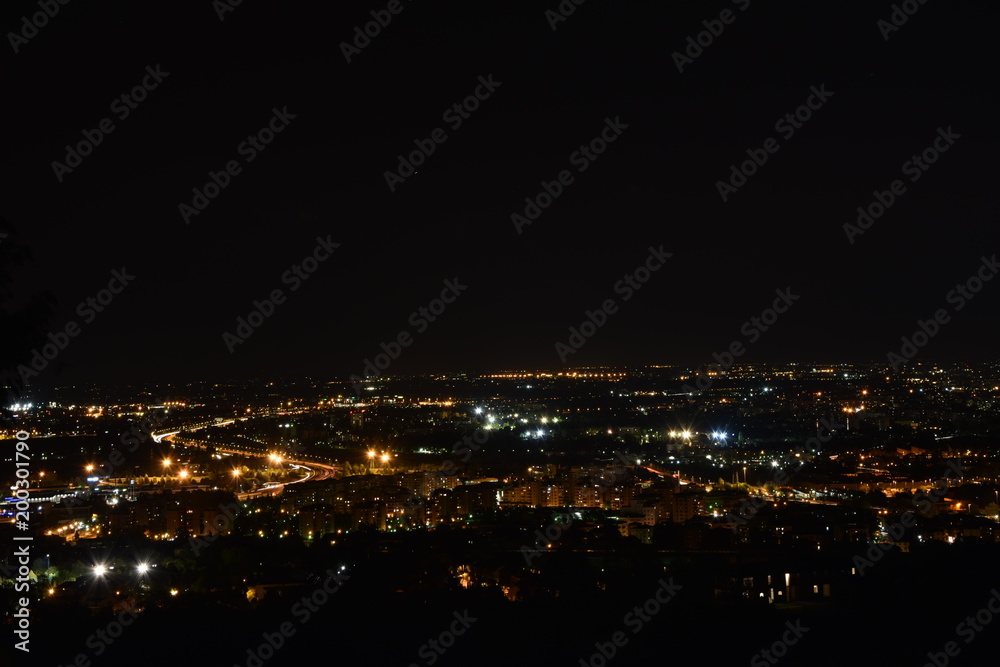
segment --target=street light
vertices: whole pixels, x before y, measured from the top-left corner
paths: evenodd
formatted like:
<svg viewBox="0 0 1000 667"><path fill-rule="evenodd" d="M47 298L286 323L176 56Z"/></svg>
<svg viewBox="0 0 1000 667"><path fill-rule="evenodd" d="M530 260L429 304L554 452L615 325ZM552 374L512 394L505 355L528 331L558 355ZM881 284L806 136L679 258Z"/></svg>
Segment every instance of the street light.
<svg viewBox="0 0 1000 667"><path fill-rule="evenodd" d="M92 472L95 468L94 464L89 464L85 466L86 473L87 472Z"/></svg>

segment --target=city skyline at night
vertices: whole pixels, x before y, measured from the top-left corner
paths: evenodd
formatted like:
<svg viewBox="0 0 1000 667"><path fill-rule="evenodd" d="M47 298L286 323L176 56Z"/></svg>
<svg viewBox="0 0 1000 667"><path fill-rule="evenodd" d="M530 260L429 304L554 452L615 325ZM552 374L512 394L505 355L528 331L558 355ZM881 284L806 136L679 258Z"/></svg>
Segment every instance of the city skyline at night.
<svg viewBox="0 0 1000 667"><path fill-rule="evenodd" d="M710 665L991 665L996 662L1000 535L1000 366L995 337L1000 289L993 172L998 136L990 65L998 7L983 0L862 2L418 1L129 3L14 0L0 12L10 115L0 167L6 195L0 223L0 665L102 665L615 666L692 662Z"/></svg>

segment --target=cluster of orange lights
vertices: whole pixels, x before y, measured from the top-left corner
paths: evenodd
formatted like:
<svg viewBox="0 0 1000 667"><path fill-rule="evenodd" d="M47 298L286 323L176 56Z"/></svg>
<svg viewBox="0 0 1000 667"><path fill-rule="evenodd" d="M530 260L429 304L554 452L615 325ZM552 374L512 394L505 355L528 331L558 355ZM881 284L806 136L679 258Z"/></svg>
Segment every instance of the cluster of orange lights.
<svg viewBox="0 0 1000 667"><path fill-rule="evenodd" d="M367 457L372 460L376 460L374 459L378 456L383 463L387 463L391 458L388 453L384 452L379 456L374 450L369 450L367 453Z"/></svg>

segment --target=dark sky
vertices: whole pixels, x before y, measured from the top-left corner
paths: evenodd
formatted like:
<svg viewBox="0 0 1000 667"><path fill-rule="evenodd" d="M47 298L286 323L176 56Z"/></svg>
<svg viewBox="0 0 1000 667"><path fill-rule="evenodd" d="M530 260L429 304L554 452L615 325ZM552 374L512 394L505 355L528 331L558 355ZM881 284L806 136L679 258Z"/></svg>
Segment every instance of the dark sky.
<svg viewBox="0 0 1000 667"><path fill-rule="evenodd" d="M620 307L567 364L705 363L736 339L748 344L743 360L879 360L940 307L954 316L919 354L921 359L993 359L1000 280L987 286L958 313L945 296L997 248L995 43L996 2L927 2L886 40L876 23L894 12L889 2L619 2L588 0L553 31L545 15L558 1L408 2L349 64L339 47L386 2L243 2L221 20L211 2L76 2L65 5L14 54L9 33L1 50L6 112L3 148L5 299L6 367L29 361L32 341L10 333L27 298L47 292L55 299L52 313L23 323L43 336L75 319L82 330L36 380L132 382L288 374L344 379L404 330L414 338L387 372L562 367L554 346L608 297ZM277 287L288 299L231 355L221 336ZM416 174L390 192L383 173L440 126L447 136ZM187 225L177 206L234 158L243 171ZM907 191L852 245L842 226L898 178ZM772 136L781 148L724 203L715 184ZM566 168L575 180L521 235L510 217ZM75 309L123 266L136 278L90 324ZM51 166L106 117L116 128L59 183ZM788 287L801 298L753 343L741 331L742 324L772 304L775 289ZM327 236L341 247L294 293L280 277ZM673 255L627 303L613 286L660 245ZM419 334L408 318L457 276L469 289ZM901 167L949 125L961 137L914 183ZM736 18L680 73L672 55L728 8ZM569 155L598 135L610 116L629 126L582 174ZM270 121L275 106L296 116L250 164L237 147ZM475 90L481 74L501 84L456 130L441 115ZM822 85L834 94L788 139L774 125ZM124 120L110 105L157 66L168 74ZM3 31L16 31L38 5L20 0L3 5ZM32 258L19 265L11 256L26 247Z"/></svg>

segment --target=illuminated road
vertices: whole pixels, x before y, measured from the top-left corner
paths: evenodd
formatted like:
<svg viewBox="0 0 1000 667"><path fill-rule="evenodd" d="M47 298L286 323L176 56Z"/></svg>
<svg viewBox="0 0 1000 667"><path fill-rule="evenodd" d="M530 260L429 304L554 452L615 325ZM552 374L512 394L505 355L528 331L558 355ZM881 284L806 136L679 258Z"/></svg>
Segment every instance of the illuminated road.
<svg viewBox="0 0 1000 667"><path fill-rule="evenodd" d="M336 466L309 461L284 458L281 460L286 463L292 468L306 472L305 476L294 481L268 484L255 491L237 494L238 499L243 500L255 497L279 495L286 486L311 480L318 481L335 478L339 469ZM210 447L221 453L268 458L272 456L271 452L257 451L232 447L221 447L211 443L174 441L174 437L181 431L172 431L152 435L153 440L158 443L166 440L172 445L206 449ZM204 423L193 427L185 427L185 431L195 431L213 427L231 424L249 417L225 421Z"/></svg>

